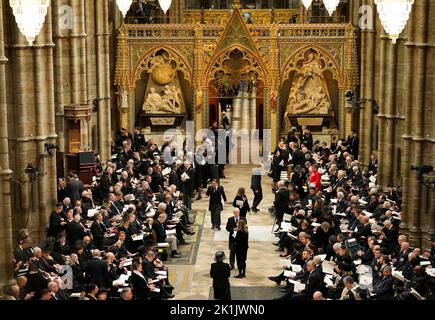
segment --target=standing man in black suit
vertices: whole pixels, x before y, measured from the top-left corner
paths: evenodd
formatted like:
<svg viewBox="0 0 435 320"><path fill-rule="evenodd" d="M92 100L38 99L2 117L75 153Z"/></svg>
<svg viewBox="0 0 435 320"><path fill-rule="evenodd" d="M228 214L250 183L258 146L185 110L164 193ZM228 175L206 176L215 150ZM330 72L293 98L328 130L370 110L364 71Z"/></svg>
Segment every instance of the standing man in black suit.
<svg viewBox="0 0 435 320"><path fill-rule="evenodd" d="M261 202L263 198L261 179L262 178L261 176L263 168L263 164L261 163L260 163L253 170L251 178L251 188L254 193L254 198L252 208L251 210L256 213L259 211L258 206Z"/></svg>
<svg viewBox="0 0 435 320"><path fill-rule="evenodd" d="M66 228L67 240L70 247L73 247L78 240L82 240L85 234L84 228L82 224L80 223L81 217L79 213L75 213L73 221L67 224Z"/></svg>
<svg viewBox="0 0 435 320"><path fill-rule="evenodd" d="M175 185L177 188L179 190L181 186L177 171L178 167L178 165L174 163L171 167L171 171L168 176L168 184L171 185Z"/></svg>
<svg viewBox="0 0 435 320"><path fill-rule="evenodd" d="M226 229L229 233L229 239L230 261L230 266L231 270L233 270L235 265L235 253L236 255L235 246L235 240L234 233L237 228L238 221L243 220L247 221L244 217L240 217L240 211L238 208L234 208L233 211L233 217L228 218L227 224L226 225Z"/></svg>
<svg viewBox="0 0 435 320"><path fill-rule="evenodd" d="M75 206L76 201L81 199L81 196L84 189L84 185L82 181L78 179L78 175L73 173L69 175L69 181L67 182L66 189L66 194L71 200L72 207L73 206Z"/></svg>
<svg viewBox="0 0 435 320"><path fill-rule="evenodd" d="M89 260L86 266L86 273L89 279L89 283L94 283L100 288L104 287L106 283L106 279L109 277L108 272L108 266L107 262L102 260L100 250L96 249L92 251L92 259Z"/></svg>
<svg viewBox="0 0 435 320"><path fill-rule="evenodd" d="M185 161L183 167L184 167L184 171L182 175L181 176L182 183L183 201L184 205L190 210L191 210L191 197L193 193L194 189L194 170L191 165L190 161Z"/></svg>
<svg viewBox="0 0 435 320"><path fill-rule="evenodd" d="M282 223L284 214L288 212L289 208L289 199L290 193L286 186L285 185L284 181L279 181L277 185L278 186L278 190L275 195L274 208L275 208L276 220L275 218L277 225L278 223L278 228L275 232L280 229L281 221Z"/></svg>
<svg viewBox="0 0 435 320"><path fill-rule="evenodd" d="M209 210L211 213L212 230L219 231L221 230L221 213L223 209L222 198L224 202L228 201L224 191L224 188L218 184L217 180L213 180L210 187L209 185L206 195L209 197Z"/></svg>
<svg viewBox="0 0 435 320"><path fill-rule="evenodd" d="M215 260L216 262L211 265L210 275L213 280L214 299L219 300L231 300L231 294L229 278L230 278L231 274L230 266L226 263L224 263L225 255L223 251L218 251L215 255Z"/></svg>
<svg viewBox="0 0 435 320"><path fill-rule="evenodd" d="M63 204L59 202L56 206L55 210L53 210L50 216L49 225L49 227L47 233L47 237L52 237L56 238L58 234L62 232L67 223L62 216Z"/></svg>
<svg viewBox="0 0 435 320"><path fill-rule="evenodd" d="M378 166L378 160L376 154L372 153L370 157L370 161L368 166L368 170L372 175L376 175L377 174Z"/></svg>

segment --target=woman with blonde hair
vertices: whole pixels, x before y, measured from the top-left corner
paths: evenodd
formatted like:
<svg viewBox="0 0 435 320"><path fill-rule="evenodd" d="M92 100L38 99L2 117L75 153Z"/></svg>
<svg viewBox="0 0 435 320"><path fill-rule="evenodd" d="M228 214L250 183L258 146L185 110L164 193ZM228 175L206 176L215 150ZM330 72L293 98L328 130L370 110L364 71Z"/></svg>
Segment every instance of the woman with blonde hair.
<svg viewBox="0 0 435 320"><path fill-rule="evenodd" d="M248 228L247 224L245 220L238 220L237 227L233 236L235 237L235 251L237 263L239 274L234 278L246 278L246 266L247 252L249 247L248 242L249 235Z"/></svg>

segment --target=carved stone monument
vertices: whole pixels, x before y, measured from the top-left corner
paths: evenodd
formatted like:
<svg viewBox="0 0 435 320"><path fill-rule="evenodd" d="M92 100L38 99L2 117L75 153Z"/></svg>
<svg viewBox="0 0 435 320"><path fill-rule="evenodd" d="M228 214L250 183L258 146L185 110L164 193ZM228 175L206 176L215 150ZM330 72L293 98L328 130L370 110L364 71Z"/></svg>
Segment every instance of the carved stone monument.
<svg viewBox="0 0 435 320"><path fill-rule="evenodd" d="M286 110L286 117L288 117L292 125L299 125L320 126L325 124L325 120L333 117L333 110L326 79L324 77L318 56L315 51L308 51L300 67L295 74L293 79Z"/></svg>

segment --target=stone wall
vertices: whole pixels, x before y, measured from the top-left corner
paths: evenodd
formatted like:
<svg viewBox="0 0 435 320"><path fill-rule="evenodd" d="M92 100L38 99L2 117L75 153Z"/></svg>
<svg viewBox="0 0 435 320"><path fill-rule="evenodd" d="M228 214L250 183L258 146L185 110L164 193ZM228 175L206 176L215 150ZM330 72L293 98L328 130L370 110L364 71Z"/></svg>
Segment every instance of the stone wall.
<svg viewBox="0 0 435 320"><path fill-rule="evenodd" d="M416 181L416 173L410 170L411 165L435 165L434 134L434 92L433 88L434 74L434 49L435 21L434 16L435 0L415 1L407 27L394 46L383 30L373 0L352 0L353 23L357 25L361 16L358 11L361 5L370 5L375 15L374 28L359 31L361 76L359 95L363 102L360 114L360 134L361 140L360 159L363 164L367 164L373 151L377 151L379 160L379 183L384 186L390 184L403 187L403 230L410 235L412 244L429 247L431 238L435 233L435 199L434 194ZM378 115L373 114L373 100L378 103L380 111ZM372 141L376 139L378 143L374 150Z"/></svg>
<svg viewBox="0 0 435 320"><path fill-rule="evenodd" d="M26 41L19 31L7 0L0 3L0 120L2 124L0 128L0 285L12 277L12 269L13 249L17 244L14 237L20 228L29 228L34 247L46 237L49 215L56 202L56 157L46 157L44 143L57 143L60 147L59 152L63 153L68 151L67 123L64 117L64 106L78 104L91 104L95 105L91 121L83 121L81 136L82 148L94 146L100 154L103 161L110 158L111 126L111 93L109 31L109 6L116 1L98 0L53 0L41 32L32 47L28 46ZM40 169L40 175L32 182L24 171L29 163ZM71 26L64 20L72 18ZM112 11L112 16L120 13ZM92 131L99 133L93 136Z"/></svg>

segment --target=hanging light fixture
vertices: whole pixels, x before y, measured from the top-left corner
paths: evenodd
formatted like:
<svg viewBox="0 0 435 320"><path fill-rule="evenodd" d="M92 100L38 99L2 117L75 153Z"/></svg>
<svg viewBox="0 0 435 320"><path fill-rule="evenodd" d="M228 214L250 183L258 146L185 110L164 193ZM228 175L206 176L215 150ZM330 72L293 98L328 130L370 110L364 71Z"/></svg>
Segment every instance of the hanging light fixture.
<svg viewBox="0 0 435 320"><path fill-rule="evenodd" d="M324 5L330 16L332 16L332 15L336 9L340 1L341 0L323 0L324 4Z"/></svg>
<svg viewBox="0 0 435 320"><path fill-rule="evenodd" d="M311 5L313 0L302 0L302 2L304 6L306 9L307 11Z"/></svg>
<svg viewBox="0 0 435 320"><path fill-rule="evenodd" d="M172 0L159 0L159 2L160 6L164 13L165 14L166 14L170 7L172 2Z"/></svg>
<svg viewBox="0 0 435 320"><path fill-rule="evenodd" d="M132 0L116 0L117 5L123 16L125 18L127 13L131 6L132 2Z"/></svg>
<svg viewBox="0 0 435 320"><path fill-rule="evenodd" d="M412 7L414 0L375 0L380 19L385 30L389 35L394 45L397 41L398 37L405 27L409 18Z"/></svg>
<svg viewBox="0 0 435 320"><path fill-rule="evenodd" d="M37 36L41 30L46 17L50 0L10 0L9 3L13 11L14 16L19 29L26 38L28 42L29 46L32 46Z"/></svg>

